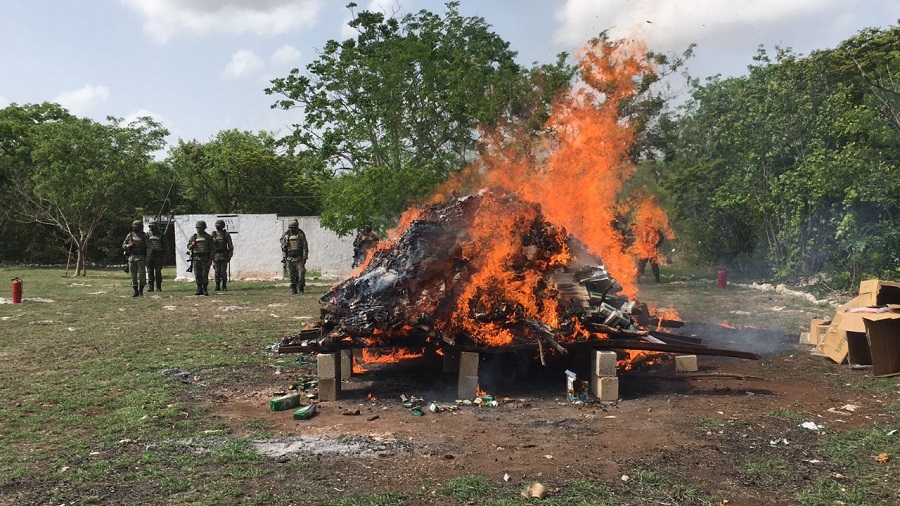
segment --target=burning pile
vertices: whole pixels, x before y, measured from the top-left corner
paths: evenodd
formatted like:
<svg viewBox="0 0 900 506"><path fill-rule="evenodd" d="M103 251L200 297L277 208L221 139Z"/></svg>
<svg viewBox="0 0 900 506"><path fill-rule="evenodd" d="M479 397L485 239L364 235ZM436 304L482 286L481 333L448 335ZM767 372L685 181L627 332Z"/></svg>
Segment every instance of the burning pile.
<svg viewBox="0 0 900 506"><path fill-rule="evenodd" d="M492 350L537 347L542 353L545 345L561 353L578 344L629 349L700 353L694 349L675 348L671 344L695 346L700 340L674 336L661 338L637 326L651 324L645 310L633 301L636 294L634 259L616 223L617 215L630 212L617 199L623 182L635 171L628 152L636 136L631 122L621 116L620 105L633 98L639 77L654 72L641 47L595 39L580 54L582 83L555 104L542 135L508 124L483 134L480 155L467 170L447 183L430 205L407 210L390 238L372 252L358 272L322 297L322 316L319 326L283 340L278 349L283 352L381 346Z"/></svg>
<svg viewBox="0 0 900 506"><path fill-rule="evenodd" d="M322 298L322 336L335 343L347 338L366 345L443 346L478 346L491 347L545 343L557 348L559 343L604 337L610 332L643 335L632 325L627 298L615 296L622 288L607 274L600 260L589 255L584 247L564 229L546 221L537 204L522 201L513 195L484 191L477 195L450 199L419 210L396 241L376 250L358 275L342 282Z"/></svg>

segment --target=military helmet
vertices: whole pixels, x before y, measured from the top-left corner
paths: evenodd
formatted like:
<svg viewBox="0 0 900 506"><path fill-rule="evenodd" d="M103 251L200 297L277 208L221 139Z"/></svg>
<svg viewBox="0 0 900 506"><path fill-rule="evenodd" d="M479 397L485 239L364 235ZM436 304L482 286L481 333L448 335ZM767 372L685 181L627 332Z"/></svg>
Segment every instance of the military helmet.
<svg viewBox="0 0 900 506"><path fill-rule="evenodd" d="M223 229L225 228L225 224L224 220L220 219L219 219L215 221L215 227L218 229Z"/></svg>
<svg viewBox="0 0 900 506"><path fill-rule="evenodd" d="M207 227L206 223L204 220L200 220L196 222L196 228L199 229L204 229L204 231Z"/></svg>
<svg viewBox="0 0 900 506"><path fill-rule="evenodd" d="M291 219L290 221L289 219L288 226L290 228L295 228L299 227L299 223L297 219Z"/></svg>
<svg viewBox="0 0 900 506"><path fill-rule="evenodd" d="M142 221L138 220L134 220L132 223L132 227L137 227L142 226Z"/></svg>

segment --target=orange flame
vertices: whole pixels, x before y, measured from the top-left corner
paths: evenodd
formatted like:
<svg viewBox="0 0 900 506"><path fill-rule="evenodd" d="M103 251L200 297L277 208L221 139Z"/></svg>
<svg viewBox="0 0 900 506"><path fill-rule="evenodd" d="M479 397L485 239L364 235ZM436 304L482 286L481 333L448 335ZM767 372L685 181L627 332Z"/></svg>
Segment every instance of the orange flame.
<svg viewBox="0 0 900 506"><path fill-rule="evenodd" d="M368 364L381 363L396 363L405 360L418 358L424 356L424 351L414 353L402 348L391 348L391 351L385 352L378 350L363 348L361 353L362 357L362 361Z"/></svg>
<svg viewBox="0 0 900 506"><path fill-rule="evenodd" d="M433 198L433 202L442 201L459 194L470 194L488 189L472 217L461 253L468 282L460 293L453 294L451 321L435 322L436 331L463 329L473 338L494 347L512 343L515 337L503 323L531 318L558 330L566 317L543 273L571 266L577 261L567 242L571 233L587 246L588 252L601 258L608 272L622 285L625 296L632 298L637 294L635 260L615 216L629 213L639 202L618 202L624 181L635 172L630 153L635 140L635 127L621 112L621 105L635 95L635 82L656 70L645 58L647 49L637 42L610 41L599 38L589 42L577 55L581 79L568 94L556 98L542 134L536 135L524 125L502 123L495 129L481 132L481 154L468 169L446 183ZM422 209L409 209L377 249L393 248L403 233L421 216ZM438 298L424 295L411 303L412 311L430 317ZM571 334L557 337L562 341L578 338L606 338L605 334L589 331L575 321ZM544 269L516 269L526 262ZM653 204L658 222L666 215ZM511 204L503 195L517 196L517 201ZM369 264L371 254L354 277Z"/></svg>
<svg viewBox="0 0 900 506"><path fill-rule="evenodd" d="M624 350L628 355L628 356L617 361L617 366L625 370L630 370L640 364L648 366L656 365L661 362L665 354L661 352L633 350Z"/></svg>
<svg viewBox="0 0 900 506"><path fill-rule="evenodd" d="M481 389L480 384L476 386L476 397L482 397L489 394L487 392Z"/></svg>
<svg viewBox="0 0 900 506"><path fill-rule="evenodd" d="M370 392L366 394L369 401L375 402L379 399L378 398Z"/></svg>
<svg viewBox="0 0 900 506"><path fill-rule="evenodd" d="M365 374L367 371L359 362L356 358L357 357L353 356L352 361L352 373L358 375Z"/></svg>
<svg viewBox="0 0 900 506"><path fill-rule="evenodd" d="M675 235L669 224L667 214L656 204L655 197L651 196L638 205L631 230L634 240L629 250L634 256L640 259L649 259L658 263L664 263L665 257L661 255L658 249L664 238L674 239Z"/></svg>
<svg viewBox="0 0 900 506"><path fill-rule="evenodd" d="M663 308L655 310L655 316L658 318L657 331L663 331L663 320L674 321L682 321L677 311L673 308Z"/></svg>

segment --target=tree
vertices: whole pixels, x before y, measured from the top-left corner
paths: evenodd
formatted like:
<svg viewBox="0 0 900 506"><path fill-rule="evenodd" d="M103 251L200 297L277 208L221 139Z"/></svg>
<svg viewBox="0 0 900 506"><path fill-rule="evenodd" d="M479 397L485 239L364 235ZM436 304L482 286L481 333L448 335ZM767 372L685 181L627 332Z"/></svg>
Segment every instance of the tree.
<svg viewBox="0 0 900 506"><path fill-rule="evenodd" d="M539 114L539 103L547 104L560 86L567 86L572 71L561 61L526 73L514 60L516 54L481 18L460 16L456 2L447 4L443 17L424 10L397 20L376 12L361 11L349 24L359 32L355 39L327 42L319 58L307 66L305 74L294 68L287 77L274 79L266 94L283 96L272 108L299 109L304 116L285 140L292 148L318 156L322 165L339 175L328 190L322 223L340 233L347 233L373 218L382 224L404 210L411 201L426 195L452 173L463 169L476 153L479 125L490 125L515 114Z"/></svg>
<svg viewBox="0 0 900 506"><path fill-rule="evenodd" d="M317 165L315 159L301 154L280 154L276 139L268 132L254 133L236 130L220 131L209 143L180 141L170 154L169 162L176 177L183 201L179 206L182 210L211 213L259 213L272 212L287 215L301 215L316 214L321 208L323 187L329 175Z"/></svg>
<svg viewBox="0 0 900 506"><path fill-rule="evenodd" d="M85 275L85 252L99 226L143 200L142 189L152 165L152 153L162 148L167 131L149 117L143 117L124 126L118 118L108 118L109 124L100 124L89 119L77 118L54 108L50 103L37 107L26 106L22 111L37 110L54 111L56 119L35 123L29 119L12 140L23 147L22 160L25 166L15 174L14 182L18 220L51 225L67 236L77 250L75 276Z"/></svg>
<svg viewBox="0 0 900 506"><path fill-rule="evenodd" d="M677 221L687 244L701 244L702 253L710 259L733 261L744 255L764 254L778 279L797 279L826 269L845 286L857 283L863 276L893 277L900 274L900 265L894 253L900 246L900 186L898 182L900 135L860 68L888 46L897 47L896 29L893 46L884 43L884 32L867 30L835 50L818 50L805 58L778 47L774 62L762 48L746 76L698 84L678 123L678 150L672 164L677 174L666 186L674 198ZM879 42L869 44L859 38Z"/></svg>
<svg viewBox="0 0 900 506"><path fill-rule="evenodd" d="M32 237L22 237L24 231L27 235L28 229L17 230L15 238L5 238L9 226L13 224L19 210L16 205L15 181L27 176L32 169L31 157L35 140L31 132L37 125L73 118L68 112L57 104L44 103L20 105L13 104L0 110L0 241L6 246L15 241L19 250L25 250L31 241ZM44 232L43 228L39 227L31 229Z"/></svg>

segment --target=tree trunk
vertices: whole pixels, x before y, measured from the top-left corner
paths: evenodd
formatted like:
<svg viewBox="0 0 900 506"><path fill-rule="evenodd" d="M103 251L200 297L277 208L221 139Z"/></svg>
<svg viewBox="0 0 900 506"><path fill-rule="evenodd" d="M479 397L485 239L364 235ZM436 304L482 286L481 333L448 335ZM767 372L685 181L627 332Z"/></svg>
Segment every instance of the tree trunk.
<svg viewBox="0 0 900 506"><path fill-rule="evenodd" d="M86 249L88 242L89 238L85 237L80 240L72 239L75 243L77 250L75 273L75 277L86 277L85 261L85 257L83 253Z"/></svg>

